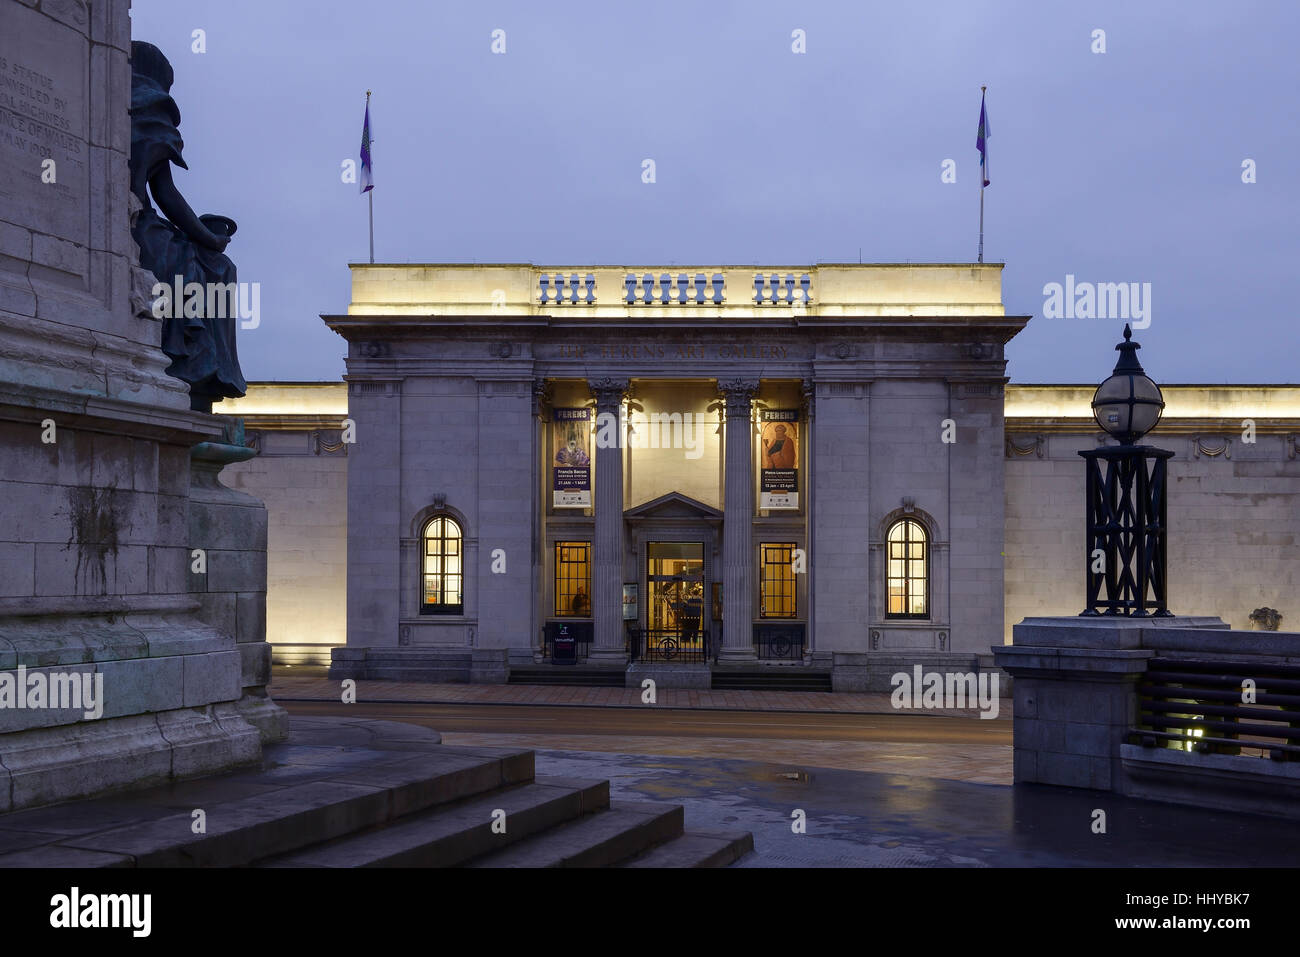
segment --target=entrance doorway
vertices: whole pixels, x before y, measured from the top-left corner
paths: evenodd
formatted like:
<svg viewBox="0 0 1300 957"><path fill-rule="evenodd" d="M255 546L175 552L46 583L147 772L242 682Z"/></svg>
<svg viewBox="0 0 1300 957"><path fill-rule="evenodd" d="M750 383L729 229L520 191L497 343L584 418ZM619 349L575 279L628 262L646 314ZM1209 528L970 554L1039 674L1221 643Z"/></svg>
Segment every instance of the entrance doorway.
<svg viewBox="0 0 1300 957"><path fill-rule="evenodd" d="M647 542L647 624L644 653L648 659L665 661L706 661L704 546L703 542Z"/></svg>

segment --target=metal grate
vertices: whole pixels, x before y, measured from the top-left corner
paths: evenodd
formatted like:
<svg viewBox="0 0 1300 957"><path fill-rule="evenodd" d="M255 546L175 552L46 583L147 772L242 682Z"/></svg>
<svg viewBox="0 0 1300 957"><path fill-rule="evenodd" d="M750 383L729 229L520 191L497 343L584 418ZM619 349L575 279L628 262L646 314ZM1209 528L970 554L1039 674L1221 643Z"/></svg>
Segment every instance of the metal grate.
<svg viewBox="0 0 1300 957"><path fill-rule="evenodd" d="M1300 667L1277 664L1261 664L1240 660L1206 660L1153 658L1139 686L1139 725L1129 733L1130 743L1213 753L1267 757L1277 760L1300 760Z"/></svg>

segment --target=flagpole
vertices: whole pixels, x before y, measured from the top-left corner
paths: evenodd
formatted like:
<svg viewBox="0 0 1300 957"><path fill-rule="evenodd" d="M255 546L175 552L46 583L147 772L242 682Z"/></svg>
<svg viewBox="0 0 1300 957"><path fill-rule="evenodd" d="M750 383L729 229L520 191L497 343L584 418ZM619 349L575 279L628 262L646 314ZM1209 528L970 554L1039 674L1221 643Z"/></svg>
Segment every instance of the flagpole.
<svg viewBox="0 0 1300 957"><path fill-rule="evenodd" d="M367 191L369 212L369 252L370 256L369 260L372 265L375 261L374 256L373 215L373 187ZM371 90L366 90L367 104L367 117L368 115L368 107L371 94ZM981 212L981 224L982 222L982 210ZM369 146L371 150L374 148Z"/></svg>
<svg viewBox="0 0 1300 957"><path fill-rule="evenodd" d="M983 252L984 238L984 183L987 171L987 139L985 139L985 162L980 171L980 210L979 233L978 262L982 264L984 260ZM982 111L984 94L987 86L981 86L982 96Z"/></svg>

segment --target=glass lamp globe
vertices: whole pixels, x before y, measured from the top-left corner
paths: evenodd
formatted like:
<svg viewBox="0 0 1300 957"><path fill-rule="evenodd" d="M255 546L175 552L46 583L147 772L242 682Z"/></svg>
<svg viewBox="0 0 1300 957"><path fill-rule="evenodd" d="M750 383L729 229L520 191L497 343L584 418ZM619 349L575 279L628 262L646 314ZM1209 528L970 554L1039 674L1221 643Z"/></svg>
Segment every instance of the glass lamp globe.
<svg viewBox="0 0 1300 957"><path fill-rule="evenodd" d="M1132 341L1130 327L1125 325L1124 340L1115 347L1121 354L1112 375L1099 386L1092 401L1093 414L1101 428L1125 445L1132 445L1153 429L1160 420L1165 404L1160 389L1145 373L1135 354L1140 344Z"/></svg>

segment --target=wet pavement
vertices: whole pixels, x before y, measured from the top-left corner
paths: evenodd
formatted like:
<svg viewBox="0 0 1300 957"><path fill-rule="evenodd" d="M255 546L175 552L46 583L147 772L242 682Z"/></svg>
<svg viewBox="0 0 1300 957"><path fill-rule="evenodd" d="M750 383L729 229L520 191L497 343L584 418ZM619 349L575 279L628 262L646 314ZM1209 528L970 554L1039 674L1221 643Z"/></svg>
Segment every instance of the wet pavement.
<svg viewBox="0 0 1300 957"><path fill-rule="evenodd" d="M736 867L1048 867L1295 866L1300 863L1300 824L1126 799L1108 793L1024 785L1013 787L901 775L728 759L538 750L537 774L610 778L612 799L665 801L684 804L687 828L724 827L751 830L756 850ZM1093 833L1097 809L1105 812L1106 833ZM794 833L795 810L805 813L806 833Z"/></svg>
<svg viewBox="0 0 1300 957"><path fill-rule="evenodd" d="M688 829L736 828L753 832L755 851L736 867L1294 867L1300 864L1300 823L1128 799L1105 792L1012 784L1010 721L928 715L794 713L423 703L345 705L321 702L287 702L293 715L336 714L410 722L439 730L447 745L512 746L534 749L538 775L610 779L613 799L682 803ZM796 809L804 813L805 833L794 832ZM1093 832L1101 822L1095 812L1104 811L1105 833Z"/></svg>

